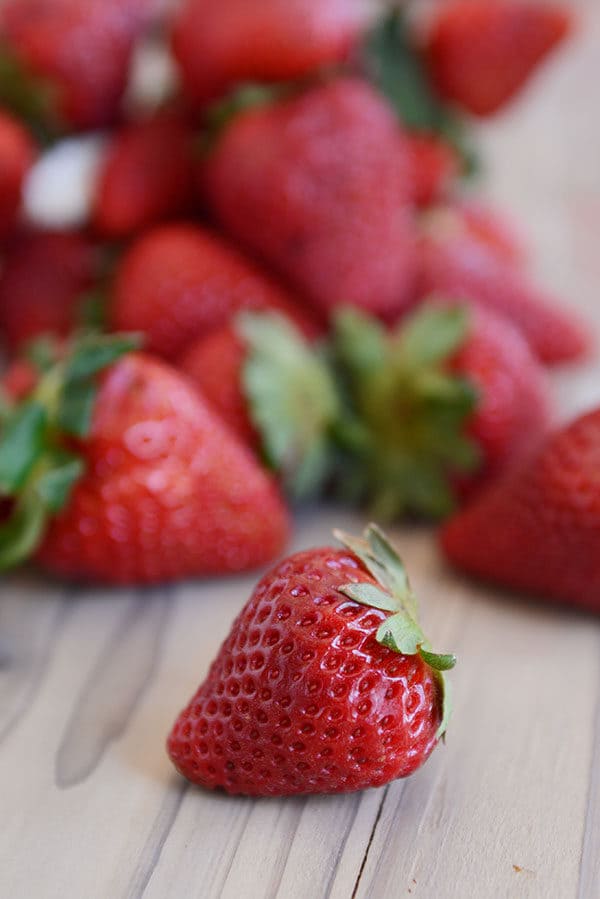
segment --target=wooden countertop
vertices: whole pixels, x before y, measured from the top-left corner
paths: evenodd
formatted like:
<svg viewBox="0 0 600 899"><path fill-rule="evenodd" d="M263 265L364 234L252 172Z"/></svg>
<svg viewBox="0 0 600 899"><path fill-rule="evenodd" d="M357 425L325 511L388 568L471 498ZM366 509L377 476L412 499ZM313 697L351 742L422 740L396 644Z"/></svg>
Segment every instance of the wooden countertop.
<svg viewBox="0 0 600 899"><path fill-rule="evenodd" d="M447 741L416 776L380 789L347 796L254 801L204 793L175 777L162 746L175 715L194 690L252 586L254 577L191 584L152 591L77 591L23 575L4 580L0 592L0 891L1 899L196 899L338 899L387 897L593 899L600 896L600 621L482 590L454 576L440 561L428 531L398 531L397 536L421 600L427 627L436 646L454 648L460 661L453 675L455 714ZM600 9L595 0L581 0L582 27L576 40L537 80L525 99L481 134L490 165L488 194L521 217L532 236L539 278L584 310L596 332L600 330ZM564 416L600 401L600 362L584 370L562 371L555 378ZM326 541L332 524L360 528L362 521L327 509L302 514L294 543L298 548Z"/></svg>

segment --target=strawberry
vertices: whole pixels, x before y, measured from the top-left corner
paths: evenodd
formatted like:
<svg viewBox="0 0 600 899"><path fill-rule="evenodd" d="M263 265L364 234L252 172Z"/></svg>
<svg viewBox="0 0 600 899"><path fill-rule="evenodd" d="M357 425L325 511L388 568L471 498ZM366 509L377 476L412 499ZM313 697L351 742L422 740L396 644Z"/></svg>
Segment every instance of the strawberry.
<svg viewBox="0 0 600 899"><path fill-rule="evenodd" d="M131 353L113 361L133 346L129 338L88 336L43 372L34 391L12 410L0 443L0 485L3 497L13 500L12 517L0 528L0 567L6 568L32 555L51 572L73 580L113 583L154 583L205 574L223 573L255 567L268 562L281 551L289 529L288 516L274 485L246 450L200 399L188 381L167 365L142 354ZM92 376L110 364L97 389Z"/></svg>
<svg viewBox="0 0 600 899"><path fill-rule="evenodd" d="M359 306L389 316L401 308L412 285L414 256L412 220L409 207L410 178L408 150L403 151L400 132L390 109L371 87L357 79L343 78L315 87L302 94L245 111L230 121L216 141L203 169L205 191L223 227L295 285L320 311L328 312L342 303Z"/></svg>
<svg viewBox="0 0 600 899"><path fill-rule="evenodd" d="M205 398L244 443L264 458L282 479L287 492L298 498L316 494L330 475L334 460L331 431L339 413L339 400L335 383L319 348L309 342L287 317L271 312L267 314L242 314L233 322L192 343L180 364Z"/></svg>
<svg viewBox="0 0 600 899"><path fill-rule="evenodd" d="M600 457L600 409L596 409L551 436L535 456L528 463L494 485L448 523L441 533L441 544L447 556L454 565L480 578L517 590L526 591L549 600L569 603L596 612L600 611L600 487L598 476Z"/></svg>
<svg viewBox="0 0 600 899"><path fill-rule="evenodd" d="M574 313L561 310L555 302L530 282L526 275L500 254L495 247L464 229L453 230L429 225L424 228L418 247L419 273L416 295L422 297L434 294L454 300L464 299L507 317L521 331L535 354L543 361L549 364L579 359L589 350L589 337Z"/></svg>
<svg viewBox="0 0 600 899"><path fill-rule="evenodd" d="M283 289L228 244L199 225L171 224L154 228L138 239L123 257L117 273L113 298L112 323L115 330L134 330L144 333L148 350L173 360L193 341L226 323L234 313L241 309L279 309L301 324L309 331L314 327L310 316L300 309Z"/></svg>
<svg viewBox="0 0 600 899"><path fill-rule="evenodd" d="M93 216L96 229L105 236L115 238L124 237L149 226L164 218L173 217L185 211L192 191L192 138L189 128L180 117L163 113L146 120L130 124L114 137L100 175L97 187Z"/></svg>
<svg viewBox="0 0 600 899"><path fill-rule="evenodd" d="M370 525L363 540L335 534L345 546L342 550L326 547L300 552L284 560L265 576L234 623L205 680L177 720L167 741L168 753L179 772L197 785L238 794L273 796L312 793L338 793L374 787L411 774L425 762L447 727L449 710L442 672L455 664L454 656L432 654L416 619L416 602L400 559L381 531Z"/></svg>
<svg viewBox="0 0 600 899"><path fill-rule="evenodd" d="M255 81L266 82L296 79L345 60L377 12L374 0L276 0L262 0L259 5L242 0L230 0L226 3L216 4L210 0L185 0L174 23L173 48L188 94L201 103L221 95L240 82Z"/></svg>
<svg viewBox="0 0 600 899"><path fill-rule="evenodd" d="M104 0L100 3L93 0L6 0L0 11L0 98L25 116L52 129L99 127L111 122L116 116L126 85L134 39L140 27L145 0Z"/></svg>
<svg viewBox="0 0 600 899"><path fill-rule="evenodd" d="M415 132L406 134L405 139L408 143L412 162L412 178L411 185L413 202L419 206L426 206L443 197L447 192L459 174L460 168L459 161L456 153L452 147L434 135Z"/></svg>
<svg viewBox="0 0 600 899"><path fill-rule="evenodd" d="M567 8L553 3L540 3L534 0L488 0L484 3L474 0L448 0L438 6L427 45L427 55L432 75L440 93L475 115L488 116L498 111L520 91L538 65L570 32L571 18Z"/></svg>
<svg viewBox="0 0 600 899"><path fill-rule="evenodd" d="M334 344L338 381L344 385L346 409L336 435L344 455L335 468L344 495L368 501L377 514L388 519L411 512L430 517L443 517L451 511L459 494L472 489L517 462L542 440L548 425L548 398L545 374L518 333L509 323L487 313L459 306L426 304L389 334L377 322L349 309L337 317Z"/></svg>
<svg viewBox="0 0 600 899"><path fill-rule="evenodd" d="M25 177L34 161L36 150L32 139L28 133L17 120L0 108L0 239L5 238L12 230L17 219L21 204L21 192Z"/></svg>
<svg viewBox="0 0 600 899"><path fill-rule="evenodd" d="M0 279L0 329L10 353L16 352L22 344L43 333L51 333L66 336L76 325L84 323L84 302L99 275L102 263L100 251L88 238L79 233L32 232L19 235L9 245Z"/></svg>

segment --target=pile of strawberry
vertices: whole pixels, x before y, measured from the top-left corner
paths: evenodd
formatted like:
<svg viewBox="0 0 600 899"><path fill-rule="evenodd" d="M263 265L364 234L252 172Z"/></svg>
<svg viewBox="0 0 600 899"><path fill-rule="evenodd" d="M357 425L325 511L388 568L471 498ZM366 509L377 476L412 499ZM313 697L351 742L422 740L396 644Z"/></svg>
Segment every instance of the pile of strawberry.
<svg viewBox="0 0 600 899"><path fill-rule="evenodd" d="M600 411L554 437L546 366L582 359L590 348L583 324L529 278L522 239L502 215L474 198L467 182L476 164L468 120L493 115L511 101L572 27L564 8L534 0L449 0L428 10L416 1L390 13L379 0L183 0L174 10L155 0L5 0L0 11L0 331L9 363L2 396L0 570L33 558L51 572L78 581L141 584L257 568L280 556L290 532L289 500L334 496L367 508L380 519L446 519L441 544L451 561L481 577L600 610ZM280 563L262 582L170 739L169 750L179 769L193 780L235 792L270 793L355 789L407 774L422 763L446 728L447 712L441 673L454 658L432 654L416 622L416 606L399 559L379 530L371 527L362 542L344 537L345 550L314 550ZM36 223L30 194L58 152L89 140L96 133L94 175L74 215ZM127 83L146 46L159 40L177 76L156 107L137 103Z"/></svg>

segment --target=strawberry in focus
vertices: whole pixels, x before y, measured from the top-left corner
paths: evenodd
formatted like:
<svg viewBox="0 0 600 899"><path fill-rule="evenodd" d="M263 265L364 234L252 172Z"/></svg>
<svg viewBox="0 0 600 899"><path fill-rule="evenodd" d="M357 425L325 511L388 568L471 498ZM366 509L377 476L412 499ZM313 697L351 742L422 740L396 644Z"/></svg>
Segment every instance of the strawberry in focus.
<svg viewBox="0 0 600 899"><path fill-rule="evenodd" d="M297 288L321 313L328 313L341 304L355 305L389 317L401 309L412 287L414 263L414 239L410 200L410 155L391 110L371 86L354 78L342 78L313 88L300 95L245 111L230 120L216 140L203 168L203 187L214 211L225 230L259 256Z"/></svg>
<svg viewBox="0 0 600 899"><path fill-rule="evenodd" d="M176 223L159 226L145 233L129 248L122 259L117 272L112 301L111 323L114 330L136 331L145 334L147 349L168 359L176 359L190 343L226 323L240 309L277 309L288 315L309 332L316 330L312 316L297 305L287 292L225 241L198 225Z"/></svg>
<svg viewBox="0 0 600 899"><path fill-rule="evenodd" d="M173 33L173 51L180 68L186 92L198 102L203 103L222 95L240 82L268 82L298 79L324 68L345 61L376 13L377 7L373 0L279 0L262 0L258 5L242 0L230 0L226 3L215 4L212 0L185 0L176 18Z"/></svg>
<svg viewBox="0 0 600 899"><path fill-rule="evenodd" d="M93 216L95 228L104 236L114 238L126 237L164 219L182 214L188 206L193 186L192 151L192 134L186 122L179 116L162 113L146 120L131 123L114 137L101 173L97 187Z"/></svg>
<svg viewBox="0 0 600 899"><path fill-rule="evenodd" d="M447 557L456 567L484 580L516 590L529 592L544 599L571 604L600 613L600 486L598 478L600 467L600 411L596 409L551 436L529 463L494 485L448 523L441 532L441 545Z"/></svg>
<svg viewBox="0 0 600 899"><path fill-rule="evenodd" d="M328 547L303 551L284 560L265 576L234 623L205 680L177 720L168 739L168 752L177 770L195 784L235 794L274 796L314 793L339 793L379 786L414 772L424 763L447 728L449 709L442 671L454 666L454 656L432 654L416 619L416 603L403 566L393 547L375 526L369 526L363 540L336 534L345 547L340 550Z"/></svg>
<svg viewBox="0 0 600 899"><path fill-rule="evenodd" d="M427 56L433 78L441 95L476 115L490 116L506 105L523 87L537 67L568 34L571 27L571 18L567 9L551 2L544 3L528 0L488 0L484 3L474 0L449 0L438 6L428 40Z"/></svg>
<svg viewBox="0 0 600 899"><path fill-rule="evenodd" d="M84 325L84 300L98 280L102 266L100 249L87 237L77 232L30 232L17 235L9 244L0 277L0 329L8 351L13 355L26 342L44 333L66 336L78 325Z"/></svg>
<svg viewBox="0 0 600 899"><path fill-rule="evenodd" d="M0 108L0 239L7 237L11 232L16 223L21 204L21 192L25 177L34 161L36 154L36 149L32 138L20 122Z"/></svg>
<svg viewBox="0 0 600 899"><path fill-rule="evenodd" d="M13 501L13 516L0 528L0 564L4 569L32 555L48 570L70 580L124 584L157 583L201 575L240 571L269 562L282 550L289 531L288 515L275 486L246 450L200 399L189 382L167 365L142 354L128 352L133 342L125 336L86 336L73 345L42 373L33 391L11 411L0 445L0 481L3 497ZM98 385L92 377L108 365Z"/></svg>

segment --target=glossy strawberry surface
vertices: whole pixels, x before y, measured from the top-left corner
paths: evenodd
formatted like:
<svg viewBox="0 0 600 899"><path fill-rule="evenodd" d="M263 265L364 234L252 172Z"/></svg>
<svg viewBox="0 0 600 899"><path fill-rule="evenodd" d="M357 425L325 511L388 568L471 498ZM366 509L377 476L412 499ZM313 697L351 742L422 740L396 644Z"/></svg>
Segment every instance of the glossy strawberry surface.
<svg viewBox="0 0 600 899"><path fill-rule="evenodd" d="M171 224L157 227L147 232L133 244L122 259L117 275L113 299L112 325L115 330L130 330L143 332L146 338L146 348L166 358L175 358L194 340L225 324L234 313L242 309L280 309L308 330L313 327L310 315L296 305L294 299L272 279L225 241L198 225L186 224Z"/></svg>
<svg viewBox="0 0 600 899"><path fill-rule="evenodd" d="M298 553L278 565L264 577L235 622L205 680L175 724L168 741L168 751L177 769L193 782L209 788L224 788L227 792L266 795L351 791L379 785L410 774L425 762L436 743L441 717L441 696L436 675L420 657L398 654L377 642L374 635L386 614L348 599L339 589L349 583L376 583L352 552L324 548Z"/></svg>
<svg viewBox="0 0 600 899"><path fill-rule="evenodd" d="M85 474L77 483L67 505L51 523L37 558L48 569L68 579L114 583L153 583L200 575L238 571L266 564L280 553L288 537L289 517L275 485L235 437L199 397L190 382L167 365L142 354L131 354L113 366L104 378L95 406L90 436L79 448L86 464Z"/></svg>
<svg viewBox="0 0 600 899"><path fill-rule="evenodd" d="M295 98L254 109L234 117L215 144L204 169L204 189L223 227L297 287L321 311L328 312L341 305L354 305L388 316L401 309L411 288L414 270L413 226L410 205L410 157L390 107L368 84L352 78L342 78L316 87Z"/></svg>
<svg viewBox="0 0 600 899"><path fill-rule="evenodd" d="M32 139L23 126L14 118L0 109L0 238L6 237L14 226L17 219L21 203L21 192L25 177L35 158L36 150Z"/></svg>
<svg viewBox="0 0 600 899"><path fill-rule="evenodd" d="M441 533L442 548L453 564L475 576L517 590L527 591L548 600L567 602L596 612L600 611L600 410L594 410L551 437L531 462L491 488L448 523Z"/></svg>

